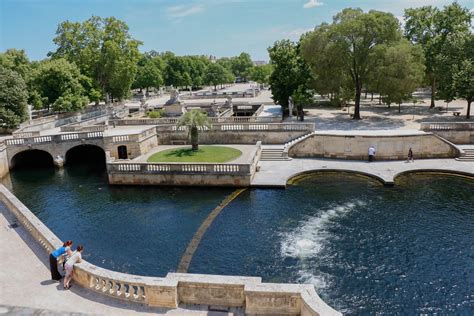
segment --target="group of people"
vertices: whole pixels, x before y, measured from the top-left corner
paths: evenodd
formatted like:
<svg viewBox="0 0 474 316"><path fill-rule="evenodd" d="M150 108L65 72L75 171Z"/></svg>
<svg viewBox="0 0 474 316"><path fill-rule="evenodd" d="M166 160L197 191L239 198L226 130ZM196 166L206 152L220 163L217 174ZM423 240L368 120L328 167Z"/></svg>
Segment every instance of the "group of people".
<svg viewBox="0 0 474 316"><path fill-rule="evenodd" d="M72 279L73 273L73 268L74 264L82 262L82 253L84 249L83 245L78 245L75 251L71 250L73 243L72 239L64 242L63 246L53 251L49 256L51 275L52 280L59 281L64 277L58 272L58 263L59 259L63 258L63 270L65 271L64 284L64 289L68 289L71 287L70 283Z"/></svg>
<svg viewBox="0 0 474 316"><path fill-rule="evenodd" d="M376 150L374 146L372 145L371 145L368 150L368 160L369 162L373 162L375 159ZM414 156L412 148L410 146L407 157L407 162L414 162Z"/></svg>

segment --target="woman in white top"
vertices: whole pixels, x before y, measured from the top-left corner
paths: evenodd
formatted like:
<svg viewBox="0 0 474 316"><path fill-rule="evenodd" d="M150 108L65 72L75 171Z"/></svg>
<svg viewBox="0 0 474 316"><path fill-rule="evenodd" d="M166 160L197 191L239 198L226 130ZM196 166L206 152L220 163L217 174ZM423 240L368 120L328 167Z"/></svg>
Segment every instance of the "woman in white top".
<svg viewBox="0 0 474 316"><path fill-rule="evenodd" d="M66 272L64 280L64 289L69 289L70 287L70 282L72 278L73 272L73 267L75 263L80 263L82 260L82 255L81 255L84 248L82 245L78 245L76 250L72 255L66 262L65 264L65 268Z"/></svg>

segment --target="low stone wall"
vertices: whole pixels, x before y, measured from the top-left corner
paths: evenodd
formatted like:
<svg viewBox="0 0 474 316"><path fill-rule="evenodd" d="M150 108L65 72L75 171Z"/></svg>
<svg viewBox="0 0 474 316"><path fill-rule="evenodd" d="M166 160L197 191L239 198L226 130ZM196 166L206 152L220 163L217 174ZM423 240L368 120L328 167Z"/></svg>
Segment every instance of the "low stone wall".
<svg viewBox="0 0 474 316"><path fill-rule="evenodd" d="M203 144L254 144L260 140L264 144L280 144L285 143L314 131L315 127L313 123L302 124L286 123L270 123L240 124L212 124L212 129L203 129L199 134L199 142ZM177 141L182 142L186 142L188 138L188 131L184 128L178 128L175 126L156 126L160 144L172 144Z"/></svg>
<svg viewBox="0 0 474 316"><path fill-rule="evenodd" d="M4 177L9 171L9 166L7 153L5 144L4 143L0 143L0 178Z"/></svg>
<svg viewBox="0 0 474 316"><path fill-rule="evenodd" d="M213 305L225 307L237 307L245 309L246 314L261 315L270 315L337 316L342 315L322 301L316 293L313 286L309 285L281 284L261 283L261 277L251 277L169 273L165 278L155 277L136 276L107 270L84 261L74 266L74 281L83 287L99 294L126 301L140 303L155 307L175 308L181 303L189 303L203 305ZM62 241L48 229L39 219L8 190L0 184L0 200L16 217L19 221L45 249L45 255L62 245Z"/></svg>
<svg viewBox="0 0 474 316"><path fill-rule="evenodd" d="M412 135L377 135L373 132L370 133L350 136L346 135L326 133L316 133L292 145L288 151L290 157L304 158L317 157L360 160L366 160L368 156L368 148L373 145L376 149L376 160L400 160L407 159L407 154L410 147L412 148L415 159L426 158L455 158L458 154L458 150L454 145L449 143L430 133L416 133Z"/></svg>
<svg viewBox="0 0 474 316"><path fill-rule="evenodd" d="M249 187L253 178L261 153L261 144L259 141L250 156L252 157L248 163L241 164L225 163L150 163L124 162L111 162L107 163L107 168L109 184L120 185L158 185L181 186L220 186Z"/></svg>
<svg viewBox="0 0 474 316"><path fill-rule="evenodd" d="M420 130L433 133L442 137L447 140L456 144L474 144L474 122L422 122L421 125Z"/></svg>

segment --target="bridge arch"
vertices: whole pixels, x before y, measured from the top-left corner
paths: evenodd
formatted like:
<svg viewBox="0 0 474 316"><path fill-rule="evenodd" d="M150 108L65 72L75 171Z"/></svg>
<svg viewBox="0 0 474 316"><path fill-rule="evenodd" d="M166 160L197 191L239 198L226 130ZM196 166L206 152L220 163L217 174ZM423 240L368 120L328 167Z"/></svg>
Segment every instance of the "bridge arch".
<svg viewBox="0 0 474 316"><path fill-rule="evenodd" d="M105 167L106 161L106 155L104 150L101 146L93 144L80 144L70 148L65 152L64 156L66 165L77 164L82 164L87 163Z"/></svg>
<svg viewBox="0 0 474 316"><path fill-rule="evenodd" d="M53 155L49 152L44 150L36 149L25 149L27 150L20 151L13 155L13 156L10 160L9 168L12 169L17 168L40 167L53 167L54 165Z"/></svg>
<svg viewBox="0 0 474 316"><path fill-rule="evenodd" d="M386 179L376 174L361 171L357 170L343 169L310 169L295 173L290 176L286 179L286 184L290 184L300 177L309 175L314 174L335 173L348 174L352 174L361 176L379 181L382 184L388 186L392 185L392 183Z"/></svg>

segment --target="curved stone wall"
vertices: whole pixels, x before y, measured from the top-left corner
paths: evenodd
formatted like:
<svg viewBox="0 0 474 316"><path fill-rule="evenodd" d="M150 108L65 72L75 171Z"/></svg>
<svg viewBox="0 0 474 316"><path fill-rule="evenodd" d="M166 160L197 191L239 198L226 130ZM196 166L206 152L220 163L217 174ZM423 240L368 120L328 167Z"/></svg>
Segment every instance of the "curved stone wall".
<svg viewBox="0 0 474 316"><path fill-rule="evenodd" d="M223 306L244 308L247 314L264 315L274 315L278 314L311 316L324 315L342 315L320 299L312 285L261 283L261 277L251 277L169 273L165 278L140 276L125 274L104 269L84 261L74 266L74 280L82 286L98 293L118 299L135 302L157 307L175 308L181 303L186 303ZM0 199L22 224L43 247L47 253L61 246L62 242L24 205L9 191L0 184Z"/></svg>
<svg viewBox="0 0 474 316"><path fill-rule="evenodd" d="M433 158L454 158L459 154L459 150L451 143L431 133L417 132L406 134L393 135L381 133L369 132L353 133L349 135L342 133L320 133L313 134L299 142L295 143L289 148L288 153L290 157L301 158L314 158L312 157L343 159L360 160L366 160L368 155L368 148L373 145L376 149L376 160L401 160L406 159L409 148L412 148L416 159Z"/></svg>

